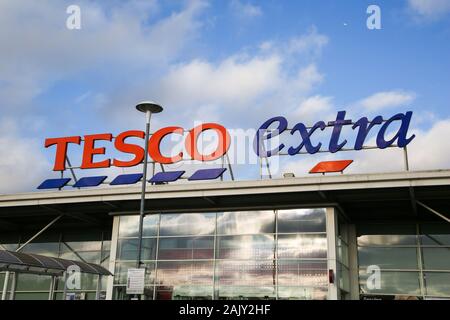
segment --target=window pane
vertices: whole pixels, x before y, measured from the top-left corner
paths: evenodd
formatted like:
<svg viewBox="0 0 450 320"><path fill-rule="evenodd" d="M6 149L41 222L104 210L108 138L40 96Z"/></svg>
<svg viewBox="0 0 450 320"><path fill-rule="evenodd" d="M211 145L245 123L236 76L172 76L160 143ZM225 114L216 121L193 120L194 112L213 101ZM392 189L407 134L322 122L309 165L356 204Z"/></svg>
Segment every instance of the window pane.
<svg viewBox="0 0 450 320"><path fill-rule="evenodd" d="M119 238L130 237L139 237L139 216L133 215L135 216L121 216L119 224ZM154 214L144 216L143 225L143 236L148 237L157 236L157 227L159 219L159 215Z"/></svg>
<svg viewBox="0 0 450 320"><path fill-rule="evenodd" d="M227 235L232 234L242 234L275 233L275 216L274 211L252 211L250 212L231 212L219 213L217 218L218 234L223 234Z"/></svg>
<svg viewBox="0 0 450 320"><path fill-rule="evenodd" d="M42 243L36 242L32 242L26 245L21 252L28 253L43 255L51 257L58 257L59 253L59 242L57 241L55 242Z"/></svg>
<svg viewBox="0 0 450 320"><path fill-rule="evenodd" d="M424 269L429 270L450 270L450 248L422 248L423 257L424 263Z"/></svg>
<svg viewBox="0 0 450 320"><path fill-rule="evenodd" d="M278 263L279 268L278 273L278 277L279 285L292 286L328 286L328 281L327 264L326 260L322 261L294 260L279 260Z"/></svg>
<svg viewBox="0 0 450 320"><path fill-rule="evenodd" d="M259 286L267 286L274 285L276 279L275 266L275 261L217 261L217 273L219 284L220 285Z"/></svg>
<svg viewBox="0 0 450 320"><path fill-rule="evenodd" d="M215 213L204 213L200 214L162 214L161 219L160 236L170 236L203 235L210 235L214 234L215 224Z"/></svg>
<svg viewBox="0 0 450 320"><path fill-rule="evenodd" d="M268 286L234 286L220 285L217 291L218 298L222 300L234 300L238 299L241 300L245 299L254 300L267 300L276 298L276 288L270 285Z"/></svg>
<svg viewBox="0 0 450 320"><path fill-rule="evenodd" d="M118 241L117 256L118 260L136 260L138 255L138 239L123 239ZM157 239L153 238L142 239L141 260L154 260L156 255L156 240Z"/></svg>
<svg viewBox="0 0 450 320"><path fill-rule="evenodd" d="M63 233L61 250L64 251L100 251L101 247L102 233L98 231L84 230L82 233L73 231L65 232Z"/></svg>
<svg viewBox="0 0 450 320"><path fill-rule="evenodd" d="M51 277L31 274L22 273L18 275L16 291L49 291L51 281ZM12 278L10 274L10 282Z"/></svg>
<svg viewBox="0 0 450 320"><path fill-rule="evenodd" d="M426 294L430 296L450 296L450 273L426 273L424 274L426 289Z"/></svg>
<svg viewBox="0 0 450 320"><path fill-rule="evenodd" d="M17 292L15 295L15 300L48 300L48 297L49 293L45 292L35 292L25 293L27 292L21 293Z"/></svg>
<svg viewBox="0 0 450 320"><path fill-rule="evenodd" d="M100 251L88 252L66 252L68 251L61 253L60 258L64 259L94 263L99 264L101 260L101 253Z"/></svg>
<svg viewBox="0 0 450 320"><path fill-rule="evenodd" d="M213 262L205 261L159 261L157 267L157 284L165 286L186 285L212 285L213 275Z"/></svg>
<svg viewBox="0 0 450 320"><path fill-rule="evenodd" d="M127 277L128 269L132 268L136 268L136 263L134 262L118 262L117 264L116 262L116 267L114 277L114 283L117 284L126 284L127 282ZM145 283L146 285L150 285L154 284L155 280L155 263L153 262L148 262L141 266L145 267L146 271L145 278Z"/></svg>
<svg viewBox="0 0 450 320"><path fill-rule="evenodd" d="M197 259L214 259L214 237L191 237L193 238L184 237L182 238L160 238L159 248L158 259L163 260Z"/></svg>
<svg viewBox="0 0 450 320"><path fill-rule="evenodd" d="M278 235L278 258L327 258L327 240L325 234L305 234L297 235Z"/></svg>
<svg viewBox="0 0 450 320"><path fill-rule="evenodd" d="M278 210L278 232L283 233L310 232L326 232L325 209L296 209L294 210Z"/></svg>
<svg viewBox="0 0 450 320"><path fill-rule="evenodd" d="M200 286L180 285L172 286L156 287L156 299L159 300L211 300L212 298L213 286Z"/></svg>
<svg viewBox="0 0 450 320"><path fill-rule="evenodd" d="M416 229L415 225L401 224L402 225L390 224L372 224L370 225L358 225L357 228L358 236L357 241L359 246L369 246L378 245L382 246L395 245L417 245L416 234Z"/></svg>
<svg viewBox="0 0 450 320"><path fill-rule="evenodd" d="M368 281L368 277L373 274L367 274L364 270L360 270L360 287L361 293L384 294L399 294L406 295L404 294L418 295L420 294L419 273L415 272L393 272L381 271L380 284L380 289L376 289L372 285L367 286ZM370 280L369 282L371 284L373 283Z"/></svg>
<svg viewBox="0 0 450 320"><path fill-rule="evenodd" d="M421 241L423 245L434 245L438 246L449 245L450 247L450 225L447 223L442 223L438 224L424 224L420 226L421 234Z"/></svg>
<svg viewBox="0 0 450 320"><path fill-rule="evenodd" d="M418 269L417 254L416 248L387 248L365 247L359 247L358 252L359 264L361 268L365 268L371 265L375 265L382 269Z"/></svg>
<svg viewBox="0 0 450 320"><path fill-rule="evenodd" d="M319 287L285 287L282 286L278 288L278 293L279 299L288 300L326 300L327 298L328 289Z"/></svg>
<svg viewBox="0 0 450 320"><path fill-rule="evenodd" d="M217 238L217 255L219 259L273 259L275 254L274 237L273 235L248 235L246 236L222 236Z"/></svg>
<svg viewBox="0 0 450 320"><path fill-rule="evenodd" d="M337 247L338 261L347 266L348 266L349 261L348 254L348 247L339 237L337 240Z"/></svg>

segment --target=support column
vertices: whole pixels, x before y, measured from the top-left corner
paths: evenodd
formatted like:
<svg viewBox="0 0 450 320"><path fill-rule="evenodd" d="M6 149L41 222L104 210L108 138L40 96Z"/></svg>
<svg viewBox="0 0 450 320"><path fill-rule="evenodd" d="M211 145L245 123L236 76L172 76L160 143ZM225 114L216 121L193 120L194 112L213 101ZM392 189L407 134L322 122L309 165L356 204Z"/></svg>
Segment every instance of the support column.
<svg viewBox="0 0 450 320"><path fill-rule="evenodd" d="M96 289L96 299L94 300L100 300L101 285L102 277L99 273L98 277Z"/></svg>
<svg viewBox="0 0 450 320"><path fill-rule="evenodd" d="M339 277L338 270L337 251L336 236L338 231L337 228L337 217L336 212L334 208L326 208L326 221L327 243L327 258L328 272L332 272L334 280L334 284L329 281L328 288L328 300L339 300Z"/></svg>
<svg viewBox="0 0 450 320"><path fill-rule="evenodd" d="M3 289L2 294L2 300L7 300L8 285L9 285L10 272L8 270L5 274Z"/></svg>
<svg viewBox="0 0 450 320"><path fill-rule="evenodd" d="M357 251L357 245L356 226L353 224L348 225L348 245L349 267L350 294L350 300L360 300L359 293L359 275Z"/></svg>
<svg viewBox="0 0 450 320"><path fill-rule="evenodd" d="M10 299L8 300L15 300L15 293L17 285L17 280L18 274L14 272L13 274L12 272L12 280L10 292Z"/></svg>
<svg viewBox="0 0 450 320"><path fill-rule="evenodd" d="M67 271L65 271L63 277L64 285L63 289L63 293L62 300L66 300L67 299L66 295L67 297L67 280L68 276Z"/></svg>
<svg viewBox="0 0 450 320"><path fill-rule="evenodd" d="M117 248L118 243L119 223L120 217L118 216L114 216L113 221L112 236L111 241L110 252L109 271L113 274L115 274L115 268ZM108 276L107 281L106 300L112 300L113 294L114 276Z"/></svg>
<svg viewBox="0 0 450 320"><path fill-rule="evenodd" d="M48 300L54 300L54 293L56 281L56 276L52 276L51 278L51 282L50 284Z"/></svg>

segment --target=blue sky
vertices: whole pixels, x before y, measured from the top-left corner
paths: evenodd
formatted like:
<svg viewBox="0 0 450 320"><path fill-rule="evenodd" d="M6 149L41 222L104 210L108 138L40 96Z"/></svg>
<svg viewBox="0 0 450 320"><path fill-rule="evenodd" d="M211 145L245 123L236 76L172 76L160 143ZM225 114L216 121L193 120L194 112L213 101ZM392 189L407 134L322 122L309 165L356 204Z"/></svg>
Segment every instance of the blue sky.
<svg viewBox="0 0 450 320"><path fill-rule="evenodd" d="M338 110L347 110L352 117L381 115L388 117L399 112L414 111L412 129L418 138L411 143L411 160L413 169L450 168L450 156L445 138L450 132L450 59L450 0L349 1L328 0L280 1L158 1L154 0L114 1L22 1L5 0L0 3L0 171L0 193L32 190L42 179L51 175L54 150L43 148L45 138L108 132L116 134L125 130L142 128L143 118L133 109L137 101L151 99L164 104L165 112L153 120L154 129L173 124L191 128L195 121L216 121L230 128L256 128L269 117L280 115L287 117L292 125L299 121L309 124L318 120L332 120ZM363 172L382 167L387 171L401 170L401 154L389 150L379 156L370 152L341 155L295 158L281 161L279 172L292 171L300 175L321 159L352 156L355 160L354 172ZM66 7L74 4L81 8L81 30L66 29ZM368 30L366 8L373 3L381 8L381 30ZM70 151L74 162L79 162L80 150L76 148ZM242 174L246 178L252 178L245 169Z"/></svg>

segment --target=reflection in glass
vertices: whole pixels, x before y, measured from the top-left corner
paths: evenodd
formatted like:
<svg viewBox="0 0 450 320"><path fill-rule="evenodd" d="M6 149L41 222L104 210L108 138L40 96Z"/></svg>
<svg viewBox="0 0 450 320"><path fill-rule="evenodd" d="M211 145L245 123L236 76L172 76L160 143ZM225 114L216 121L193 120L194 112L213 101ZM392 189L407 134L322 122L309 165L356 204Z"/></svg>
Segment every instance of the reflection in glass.
<svg viewBox="0 0 450 320"><path fill-rule="evenodd" d="M247 212L229 212L219 213L217 217L217 222L218 234L228 235L233 234L242 234L275 233L275 216L274 211L251 211Z"/></svg>
<svg viewBox="0 0 450 320"><path fill-rule="evenodd" d="M348 266L349 257L348 256L348 245L343 242L339 237L337 240L337 249L338 261Z"/></svg>
<svg viewBox="0 0 450 320"><path fill-rule="evenodd" d="M184 237L180 238L176 237L171 237L169 238L160 238L159 247L158 259L163 260L197 259L214 259L214 237Z"/></svg>
<svg viewBox="0 0 450 320"><path fill-rule="evenodd" d="M357 240L359 246L378 246L401 245L417 245L416 234L416 229L415 225L401 224L402 225L390 224L367 224L365 225L358 225L357 228L358 235Z"/></svg>
<svg viewBox="0 0 450 320"><path fill-rule="evenodd" d="M203 286L179 285L174 286L162 286L156 288L156 299L159 300L211 300L213 287L211 286Z"/></svg>
<svg viewBox="0 0 450 320"><path fill-rule="evenodd" d="M279 285L292 286L304 286L308 287L313 286L328 286L327 268L327 264L326 260L321 261L315 260L278 260L278 280Z"/></svg>
<svg viewBox="0 0 450 320"><path fill-rule="evenodd" d="M76 252L66 251L61 253L60 258L64 259L80 261L99 264L101 260L101 252L99 251L87 252Z"/></svg>
<svg viewBox="0 0 450 320"><path fill-rule="evenodd" d="M136 262L117 262L116 265L114 277L114 284L127 284L127 277L128 269L132 268L136 268ZM145 285L150 285L154 284L155 278L155 262L147 262L141 266L146 268L145 281Z"/></svg>
<svg viewBox="0 0 450 320"><path fill-rule="evenodd" d="M234 286L220 285L218 289L216 290L218 299L221 300L234 300L238 299L241 300L245 299L254 300L272 300L276 298L276 288L270 285L268 286Z"/></svg>
<svg viewBox="0 0 450 320"><path fill-rule="evenodd" d="M136 260L138 255L138 239L122 239L118 241L117 254L117 258L120 260ZM156 255L156 238L147 238L142 240L141 257L142 260L154 260Z"/></svg>
<svg viewBox="0 0 450 320"><path fill-rule="evenodd" d="M423 245L446 246L450 246L450 225L441 223L439 224L424 224L420 226L421 234L421 242Z"/></svg>
<svg viewBox="0 0 450 320"><path fill-rule="evenodd" d="M424 263L424 269L429 270L450 270L450 247L448 248L422 248L423 259Z"/></svg>
<svg viewBox="0 0 450 320"><path fill-rule="evenodd" d="M58 257L59 251L59 243L57 242L40 243L38 242L34 243L32 242L28 244L20 251L26 253L30 253L48 256L51 257Z"/></svg>
<svg viewBox="0 0 450 320"><path fill-rule="evenodd" d="M157 265L157 284L161 286L190 285L212 285L213 277L213 262L207 261L159 261Z"/></svg>
<svg viewBox="0 0 450 320"><path fill-rule="evenodd" d="M326 232L326 220L325 209L296 209L292 210L278 210L278 233L287 233L320 232Z"/></svg>
<svg viewBox="0 0 450 320"><path fill-rule="evenodd" d="M48 300L48 293L38 292L17 292L15 295L15 300Z"/></svg>
<svg viewBox="0 0 450 320"><path fill-rule="evenodd" d="M135 297L133 296L135 295L130 295L126 293L126 287L124 286L115 286L113 290L113 300L130 300ZM144 295L140 295L140 300L153 300L154 287L152 286L145 286L144 291Z"/></svg>
<svg viewBox="0 0 450 320"><path fill-rule="evenodd" d="M132 216L121 216L119 224L119 238L132 237L139 237L139 215L134 215ZM159 215L155 214L149 214L144 217L143 224L143 236L148 237L157 236L157 228L159 219Z"/></svg>
<svg viewBox="0 0 450 320"><path fill-rule="evenodd" d="M218 282L220 285L259 286L266 286L275 285L276 280L275 263L274 261L230 261L224 260L217 262L217 268L216 275L218 278Z"/></svg>
<svg viewBox="0 0 450 320"><path fill-rule="evenodd" d="M450 297L450 273L442 273L426 272L424 276L426 288L426 294L429 296L435 296L439 297L446 296Z"/></svg>
<svg viewBox="0 0 450 320"><path fill-rule="evenodd" d="M48 291L50 286L51 279L52 278L48 276L29 274L21 273L23 274L18 274L16 291Z"/></svg>
<svg viewBox="0 0 450 320"><path fill-rule="evenodd" d="M369 274L364 270L360 270L360 285L361 293L384 294L403 294L418 295L420 294L419 273L417 272L403 272L381 271L381 279L380 277L381 284L380 289L372 289L367 286L369 276L373 274L369 273Z"/></svg>
<svg viewBox="0 0 450 320"><path fill-rule="evenodd" d="M280 286L278 289L278 293L279 299L288 300L326 300L327 298L328 288L314 287L295 286L290 287L284 286Z"/></svg>
<svg viewBox="0 0 450 320"><path fill-rule="evenodd" d="M291 235L278 235L278 258L327 258L327 240L325 234L296 234Z"/></svg>
<svg viewBox="0 0 450 320"><path fill-rule="evenodd" d="M198 235L211 235L214 233L215 225L215 213L201 213L197 214L163 214L161 217L160 236L175 236Z"/></svg>
<svg viewBox="0 0 450 320"><path fill-rule="evenodd" d="M358 256L359 264L361 268L365 268L371 265L376 265L383 269L418 269L417 252L416 248L399 248L369 247L358 247Z"/></svg>
<svg viewBox="0 0 450 320"><path fill-rule="evenodd" d="M258 260L263 259L273 259L275 254L275 243L273 235L247 235L243 236L222 236L217 238L217 257L220 259L254 259Z"/></svg>

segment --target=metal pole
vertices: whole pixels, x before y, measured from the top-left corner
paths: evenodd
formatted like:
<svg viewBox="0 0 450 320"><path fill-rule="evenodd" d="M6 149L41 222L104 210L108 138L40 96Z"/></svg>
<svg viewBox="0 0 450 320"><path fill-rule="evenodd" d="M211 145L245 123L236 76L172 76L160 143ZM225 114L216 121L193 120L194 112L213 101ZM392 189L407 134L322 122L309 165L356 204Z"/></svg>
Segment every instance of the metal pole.
<svg viewBox="0 0 450 320"><path fill-rule="evenodd" d="M66 156L66 160L68 165L69 165L70 170L76 184L77 181L77 178L75 174L74 170L68 157L69 156Z"/></svg>
<svg viewBox="0 0 450 320"><path fill-rule="evenodd" d="M27 245L35 239L44 232L51 226L56 222L62 217L65 215L63 214L60 215L54 219L42 229L32 237L26 242L17 249L16 252L18 252L24 248Z"/></svg>
<svg viewBox="0 0 450 320"><path fill-rule="evenodd" d="M14 272L12 275L12 281L10 295L10 299L8 300L14 300L15 298L15 294L17 282L17 277L18 275Z"/></svg>
<svg viewBox="0 0 450 320"><path fill-rule="evenodd" d="M230 160L227 152L226 156L228 167L230 172L231 180L234 181L234 176Z"/></svg>
<svg viewBox="0 0 450 320"><path fill-rule="evenodd" d="M63 276L64 280L63 294L62 299L62 300L66 300L67 290L67 271L65 271Z"/></svg>
<svg viewBox="0 0 450 320"><path fill-rule="evenodd" d="M450 219L449 218L445 216L433 209L421 202L416 200L416 203L433 213L446 221L450 223Z"/></svg>
<svg viewBox="0 0 450 320"><path fill-rule="evenodd" d="M403 148L404 152L404 159L405 167L406 171L409 171L409 162L407 148L406 146Z"/></svg>
<svg viewBox="0 0 450 320"><path fill-rule="evenodd" d="M55 281L56 277L52 275L51 280L49 292L48 300L52 300L54 299L54 295Z"/></svg>
<svg viewBox="0 0 450 320"><path fill-rule="evenodd" d="M6 300L7 298L8 285L9 283L10 272L9 271L5 273L4 283L3 287L2 296L2 300Z"/></svg>
<svg viewBox="0 0 450 320"><path fill-rule="evenodd" d="M102 277L99 273L98 278L96 290L96 300L100 300L101 282L102 278Z"/></svg>
<svg viewBox="0 0 450 320"><path fill-rule="evenodd" d="M147 179L147 173L148 151L148 143L150 132L150 128L151 112L147 110L146 115L146 126L145 141L144 154L143 173L140 208L139 228L138 251L136 263L136 268L140 268L141 264L141 251L142 243L143 229L143 225L145 206L145 198Z"/></svg>

